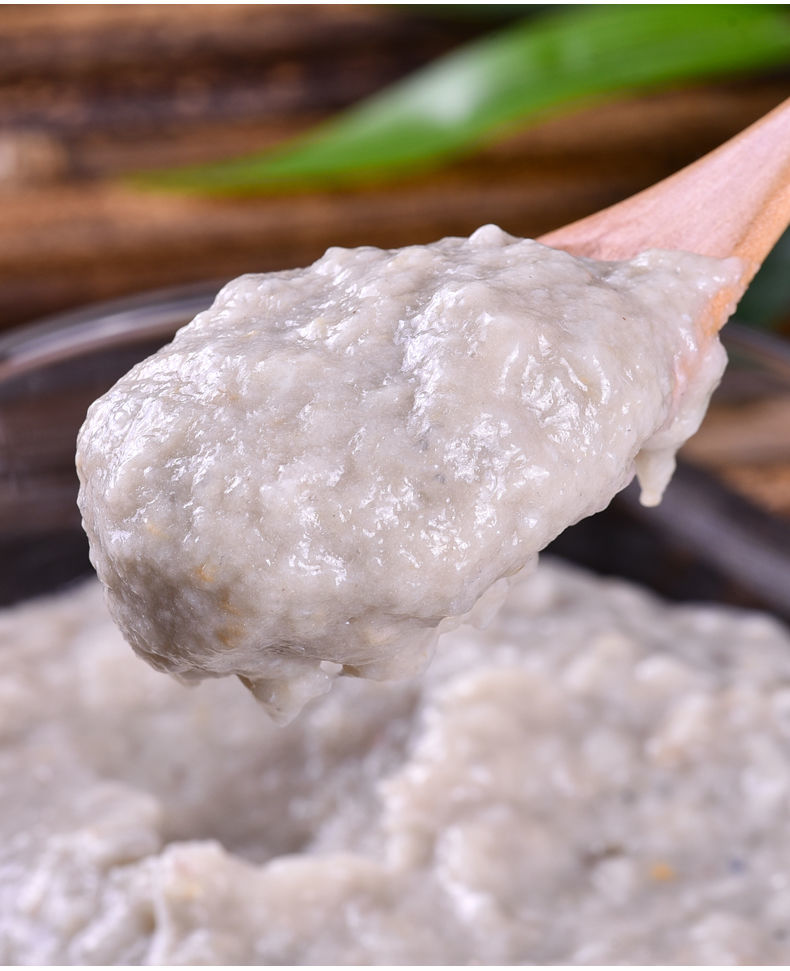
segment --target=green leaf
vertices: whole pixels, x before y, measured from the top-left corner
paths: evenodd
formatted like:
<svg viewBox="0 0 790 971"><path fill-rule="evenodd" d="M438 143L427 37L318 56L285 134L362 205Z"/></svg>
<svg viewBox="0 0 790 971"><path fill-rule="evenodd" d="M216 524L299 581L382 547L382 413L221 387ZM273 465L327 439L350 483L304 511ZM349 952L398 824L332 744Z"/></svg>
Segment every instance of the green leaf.
<svg viewBox="0 0 790 971"><path fill-rule="evenodd" d="M680 82L751 71L790 62L790 18L785 8L776 5L630 5L574 6L520 22L461 48L303 135L269 152L231 161L146 175L147 183L165 187L239 193L305 185L349 183L410 171L460 153L515 126L568 107L626 90L647 89Z"/></svg>

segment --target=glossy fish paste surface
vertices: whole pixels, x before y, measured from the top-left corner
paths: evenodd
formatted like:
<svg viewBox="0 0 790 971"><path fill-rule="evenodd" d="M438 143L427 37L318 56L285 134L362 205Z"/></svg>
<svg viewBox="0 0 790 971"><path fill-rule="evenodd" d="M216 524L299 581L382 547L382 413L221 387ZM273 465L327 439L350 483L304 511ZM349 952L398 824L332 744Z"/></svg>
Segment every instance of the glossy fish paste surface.
<svg viewBox="0 0 790 971"><path fill-rule="evenodd" d="M697 427L726 360L717 338L703 333L698 318L709 299L740 274L738 261L656 251L615 264L581 259L485 225L471 236L397 250L331 249L309 268L241 277L224 287L214 303L155 355L134 368L91 408L79 439L80 502L97 572L108 591L111 611L133 648L156 667L190 680L236 673L282 722L342 673L380 679L410 675L425 665L439 633L476 613L485 619L501 600L510 577L534 563L537 552L568 525L604 507L638 470L647 502L657 501L673 469L675 450Z"/></svg>

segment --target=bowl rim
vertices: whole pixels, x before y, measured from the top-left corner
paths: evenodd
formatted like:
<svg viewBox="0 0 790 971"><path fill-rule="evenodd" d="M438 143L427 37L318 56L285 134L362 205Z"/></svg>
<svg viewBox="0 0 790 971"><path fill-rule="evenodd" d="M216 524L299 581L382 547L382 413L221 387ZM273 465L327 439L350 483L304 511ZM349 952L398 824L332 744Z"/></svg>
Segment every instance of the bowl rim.
<svg viewBox="0 0 790 971"><path fill-rule="evenodd" d="M0 334L0 382L20 375L53 362L65 360L114 345L131 337L138 342L173 333L175 326L186 323L199 312L208 308L223 284L214 280L197 283L145 291L130 296L93 303L37 319Z"/></svg>

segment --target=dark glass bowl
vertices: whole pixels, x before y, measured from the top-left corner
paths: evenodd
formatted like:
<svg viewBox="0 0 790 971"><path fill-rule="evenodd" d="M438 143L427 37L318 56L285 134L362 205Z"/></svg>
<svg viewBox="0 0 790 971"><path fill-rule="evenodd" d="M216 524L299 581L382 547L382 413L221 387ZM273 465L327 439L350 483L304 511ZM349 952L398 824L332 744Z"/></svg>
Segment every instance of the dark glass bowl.
<svg viewBox="0 0 790 971"><path fill-rule="evenodd" d="M210 304L220 284L209 284L156 292L53 317L0 336L0 604L7 604L57 588L91 571L76 503L75 438L89 405L134 364L168 341L177 329ZM604 512L566 531L549 549L599 572L626 576L675 599L703 599L765 608L790 621L790 520L756 505L727 486L718 470L682 462L661 507L643 510L632 485ZM742 407L743 414L760 414L753 406L764 401L790 403L790 345L778 339L730 323L723 334L732 361L712 407ZM784 453L790 470L790 424L777 448Z"/></svg>

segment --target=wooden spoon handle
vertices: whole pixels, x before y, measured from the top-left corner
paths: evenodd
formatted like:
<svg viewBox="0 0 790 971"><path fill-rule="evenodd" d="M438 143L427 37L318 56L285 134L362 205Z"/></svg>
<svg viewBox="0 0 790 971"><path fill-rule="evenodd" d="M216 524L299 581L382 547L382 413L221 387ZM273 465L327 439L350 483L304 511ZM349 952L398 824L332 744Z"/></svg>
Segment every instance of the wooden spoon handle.
<svg viewBox="0 0 790 971"><path fill-rule="evenodd" d="M790 99L717 149L663 181L615 205L540 237L543 243L578 255L607 260L630 258L647 249L677 249L720 258L735 256L743 260L744 270L739 291L727 294L731 302L738 299L790 220Z"/></svg>

